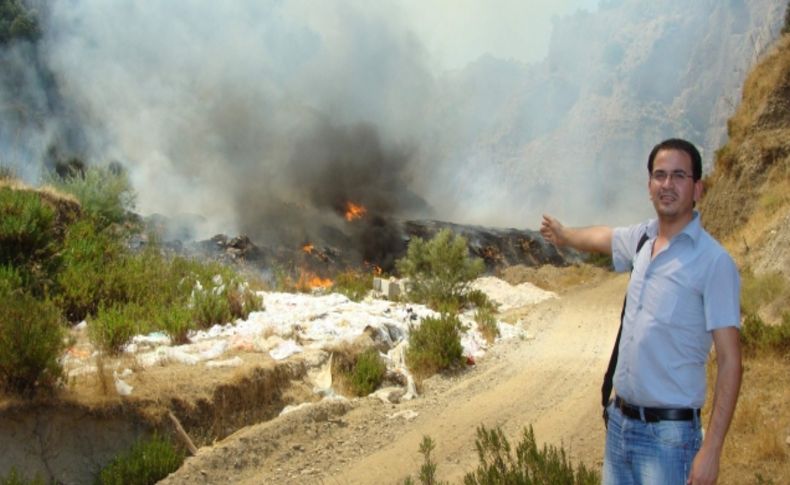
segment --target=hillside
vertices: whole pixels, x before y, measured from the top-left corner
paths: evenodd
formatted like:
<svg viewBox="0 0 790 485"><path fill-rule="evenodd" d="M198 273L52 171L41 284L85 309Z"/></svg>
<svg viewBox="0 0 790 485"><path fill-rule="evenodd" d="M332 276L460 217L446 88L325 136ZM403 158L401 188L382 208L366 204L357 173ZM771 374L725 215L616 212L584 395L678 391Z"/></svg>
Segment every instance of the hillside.
<svg viewBox="0 0 790 485"><path fill-rule="evenodd" d="M448 88L437 102L436 124L447 128L438 134L450 163L439 165L451 181L442 202L456 205L459 192L466 197L459 218L499 219L498 223L524 224L537 219L547 209L568 223L578 225L597 221L622 225L650 214L644 191L646 153L658 140L676 135L692 140L701 147L706 168L710 169L715 151L726 141L726 121L736 108L743 80L759 56L772 43L778 33L787 2L779 0L645 2L640 0L602 2L598 10L556 19L547 59L535 65L522 65L487 57L447 77Z"/></svg>
<svg viewBox="0 0 790 485"><path fill-rule="evenodd" d="M700 205L706 227L734 253L743 267L751 268L757 274L778 271L790 279L790 37L785 35L750 74L743 87L743 98L735 114L728 123L729 142L718 151L714 171L706 181L706 193Z"/></svg>

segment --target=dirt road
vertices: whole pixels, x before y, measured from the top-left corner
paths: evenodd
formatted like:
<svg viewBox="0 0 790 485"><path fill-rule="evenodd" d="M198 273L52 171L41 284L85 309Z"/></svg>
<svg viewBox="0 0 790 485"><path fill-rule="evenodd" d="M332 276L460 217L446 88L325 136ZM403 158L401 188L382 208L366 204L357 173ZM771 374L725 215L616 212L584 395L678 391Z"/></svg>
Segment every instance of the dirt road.
<svg viewBox="0 0 790 485"><path fill-rule="evenodd" d="M599 401L600 381L616 334L620 302L626 283L625 276L615 276L589 286L575 288L559 298L546 301L524 311L523 324L531 338L498 343L476 366L456 376L435 377L425 382L420 399L387 405L372 397L344 402L324 402L286 415L269 422L245 428L212 447L204 447L177 472L161 483L379 484L401 482L408 475L416 476L422 460L417 450L424 434L432 437L437 444L435 452L439 478L456 483L478 463L474 446L477 426L500 426L513 444L519 441L522 428L532 423L538 441L564 446L573 461L582 460L589 466L600 467L604 440Z"/></svg>

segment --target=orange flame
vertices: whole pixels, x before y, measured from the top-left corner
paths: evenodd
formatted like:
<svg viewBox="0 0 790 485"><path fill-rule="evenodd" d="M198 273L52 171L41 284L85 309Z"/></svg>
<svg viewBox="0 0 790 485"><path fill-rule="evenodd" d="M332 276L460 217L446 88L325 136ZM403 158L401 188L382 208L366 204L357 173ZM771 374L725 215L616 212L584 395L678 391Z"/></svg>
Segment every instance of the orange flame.
<svg viewBox="0 0 790 485"><path fill-rule="evenodd" d="M354 203L350 201L346 203L346 211L344 216L347 221L351 221L360 218L366 214L367 210L364 206L360 205Z"/></svg>
<svg viewBox="0 0 790 485"><path fill-rule="evenodd" d="M313 244L308 242L302 246L302 249L304 252L309 254L313 252L314 248Z"/></svg>
<svg viewBox="0 0 790 485"><path fill-rule="evenodd" d="M300 273L299 279L296 286L300 289L307 291L316 288L326 288L331 287L334 283L330 278L323 278L307 270L302 269Z"/></svg>
<svg viewBox="0 0 790 485"><path fill-rule="evenodd" d="M365 267L369 269L372 273L373 275L377 276L381 276L383 272L382 268L379 266L371 263L367 261L364 261L363 263Z"/></svg>

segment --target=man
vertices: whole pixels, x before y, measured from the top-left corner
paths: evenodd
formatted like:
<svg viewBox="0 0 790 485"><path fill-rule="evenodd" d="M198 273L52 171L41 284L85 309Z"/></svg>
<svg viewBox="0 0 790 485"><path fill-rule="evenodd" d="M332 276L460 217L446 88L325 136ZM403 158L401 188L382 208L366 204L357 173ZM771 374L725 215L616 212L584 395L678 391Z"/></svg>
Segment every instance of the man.
<svg viewBox="0 0 790 485"><path fill-rule="evenodd" d="M541 230L543 237L557 246L569 246L583 251L610 254L617 272L632 269L614 379L615 396L606 407L609 415L603 473L604 484L714 484L717 479L722 446L735 408L741 380L739 278L736 266L724 249L701 227L699 215L693 208L702 195L701 157L694 145L684 140L670 139L655 145L648 158L648 190L657 218L634 226L614 228L603 226L568 228L550 216L544 215ZM717 370L711 417L703 441L699 416L706 394L706 361L712 342L715 346ZM644 233L648 238L638 253L637 246Z"/></svg>

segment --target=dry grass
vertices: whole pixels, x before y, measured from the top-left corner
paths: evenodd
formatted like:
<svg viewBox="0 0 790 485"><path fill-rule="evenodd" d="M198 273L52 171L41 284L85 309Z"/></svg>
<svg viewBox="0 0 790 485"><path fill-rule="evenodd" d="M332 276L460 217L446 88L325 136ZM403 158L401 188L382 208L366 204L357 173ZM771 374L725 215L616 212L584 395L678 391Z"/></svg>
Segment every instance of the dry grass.
<svg viewBox="0 0 790 485"><path fill-rule="evenodd" d="M612 273L608 270L588 264L580 264L562 268L550 265L545 265L538 267L529 267L522 265L516 265L504 269L499 277L511 284L515 285L525 282L529 282L545 290L563 293L580 285L600 282Z"/></svg>
<svg viewBox="0 0 790 485"><path fill-rule="evenodd" d="M786 53L790 48L790 36L784 36L777 42L775 47L752 70L744 83L742 100L735 114L728 122L728 131L731 138L739 138L747 135L764 113L764 107L775 92L777 86L782 86L784 77L790 66L789 58Z"/></svg>
<svg viewBox="0 0 790 485"><path fill-rule="evenodd" d="M734 484L757 483L757 473L770 483L781 484L790 483L790 446L786 442L790 436L790 357L759 356L744 361L744 374L740 397L726 442L721 462L720 484ZM711 397L715 380L715 360L709 366L709 397ZM711 398L703 412L704 423L709 422Z"/></svg>

